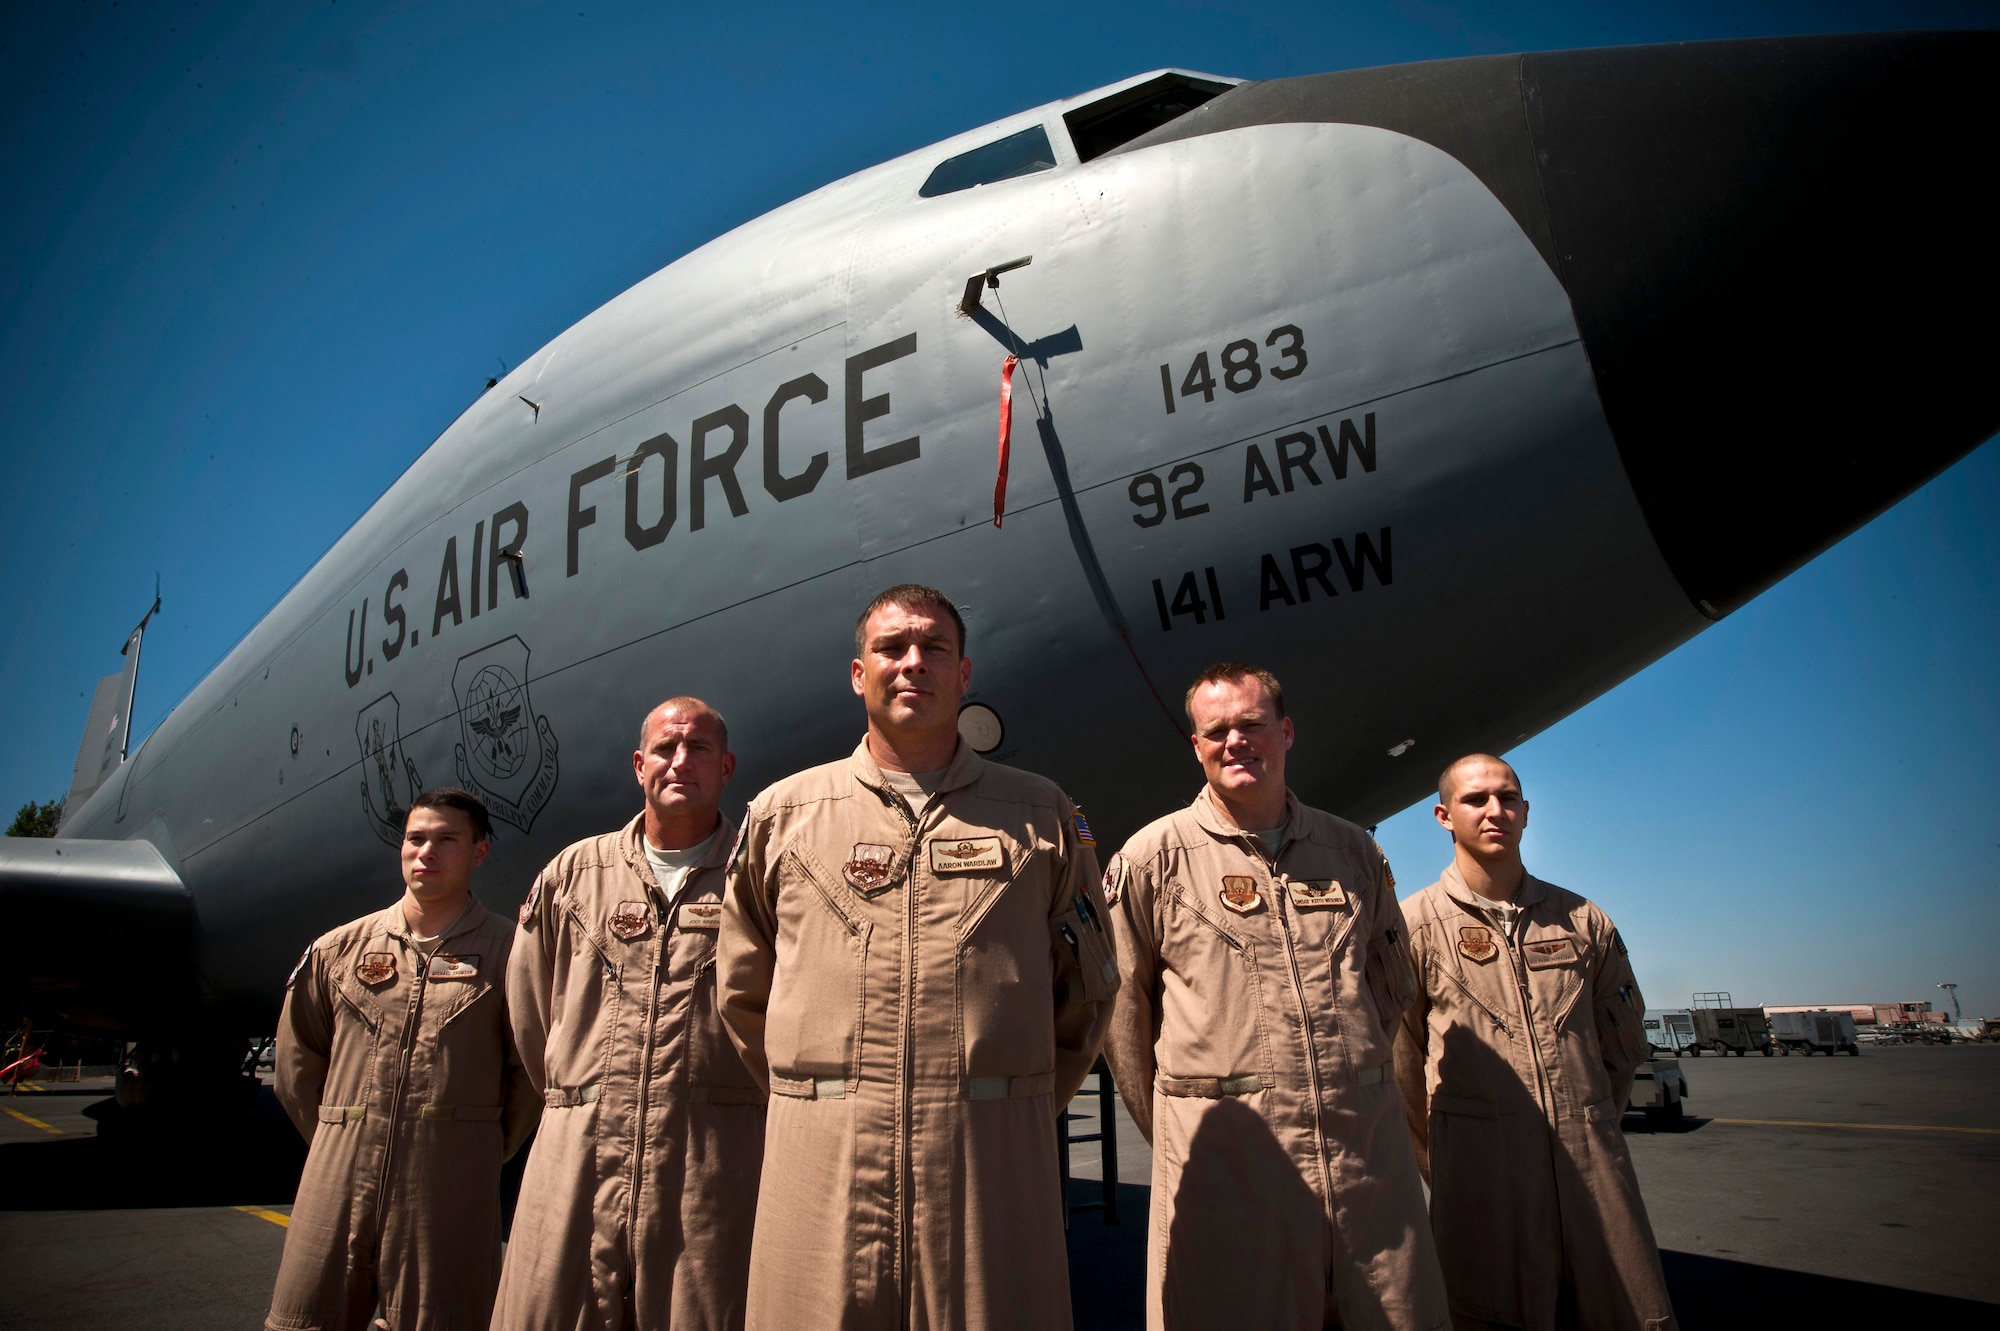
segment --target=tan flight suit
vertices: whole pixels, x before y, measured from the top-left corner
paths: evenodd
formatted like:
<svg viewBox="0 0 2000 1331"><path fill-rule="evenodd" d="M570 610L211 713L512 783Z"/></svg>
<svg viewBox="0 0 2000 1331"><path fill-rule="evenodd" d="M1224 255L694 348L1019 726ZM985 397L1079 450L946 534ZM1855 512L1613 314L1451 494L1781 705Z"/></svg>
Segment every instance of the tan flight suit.
<svg viewBox="0 0 2000 1331"><path fill-rule="evenodd" d="M504 979L513 930L474 901L424 960L397 905L329 932L311 945L289 981L274 1054L276 1093L311 1146L292 1212L266 1327L278 1330L365 1328L381 1309L393 1331L477 1331L487 1325L499 1272L501 1244L500 1167L532 1130L540 1107L509 1032Z"/></svg>
<svg viewBox="0 0 2000 1331"><path fill-rule="evenodd" d="M1050 780L985 761L961 743L927 809L914 817L862 744L850 758L800 773L767 789L752 803L729 879L720 956L723 1015L753 1072L773 1093L751 1272L750 1328L1069 1328L1071 1316L1055 1136L1058 1114L1086 1078L1108 1021L1117 977L1098 892L1095 853L1068 798Z"/></svg>
<svg viewBox="0 0 2000 1331"><path fill-rule="evenodd" d="M1361 829L1286 795L1287 828L1273 865L1259 840L1231 824L1205 786L1191 805L1141 829L1112 861L1106 880L1122 982L1105 1054L1129 1111L1154 1147L1147 1286L1148 1325L1152 1328L1441 1328L1448 1325L1446 1299L1391 1071L1394 1026L1416 991L1392 879L1378 847Z"/></svg>
<svg viewBox="0 0 2000 1331"><path fill-rule="evenodd" d="M516 1041L547 1108L527 1165L513 1224L493 1328L633 1328L684 1331L741 1327L764 1136L764 1098L717 1019L714 961L724 866L735 830L723 819L706 857L667 901L644 852L642 814L621 830L572 844L541 872L523 905L508 982Z"/></svg>
<svg viewBox="0 0 2000 1331"><path fill-rule="evenodd" d="M1592 1331L1671 1328L1674 1324L1656 1245L1619 1123L1637 1067L1649 1055L1642 1022L1644 1006L1622 942L1607 915L1584 898L1529 875L1513 901L1521 910L1511 936L1476 902L1455 867L1404 904L1423 993L1405 1017L1398 1048L1398 1073L1411 1129L1432 1188L1432 1222L1459 1326L1494 1324L1537 1330L1572 1324Z"/></svg>

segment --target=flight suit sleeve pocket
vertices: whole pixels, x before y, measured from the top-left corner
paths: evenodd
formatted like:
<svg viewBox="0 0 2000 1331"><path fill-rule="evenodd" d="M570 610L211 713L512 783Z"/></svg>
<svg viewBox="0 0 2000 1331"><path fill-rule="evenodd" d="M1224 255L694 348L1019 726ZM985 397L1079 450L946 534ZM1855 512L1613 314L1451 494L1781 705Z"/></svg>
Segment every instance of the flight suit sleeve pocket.
<svg viewBox="0 0 2000 1331"><path fill-rule="evenodd" d="M1379 933L1371 941L1368 957L1368 983L1384 1032L1391 1032L1403 1013L1417 999L1418 980L1410 955L1406 932L1399 918L1394 926Z"/></svg>
<svg viewBox="0 0 2000 1331"><path fill-rule="evenodd" d="M1102 914L1085 892L1079 892L1071 908L1061 913L1052 924L1051 930L1058 955L1070 955L1078 967L1084 999L1098 1002L1113 995L1118 985L1118 973L1115 949L1107 931Z"/></svg>

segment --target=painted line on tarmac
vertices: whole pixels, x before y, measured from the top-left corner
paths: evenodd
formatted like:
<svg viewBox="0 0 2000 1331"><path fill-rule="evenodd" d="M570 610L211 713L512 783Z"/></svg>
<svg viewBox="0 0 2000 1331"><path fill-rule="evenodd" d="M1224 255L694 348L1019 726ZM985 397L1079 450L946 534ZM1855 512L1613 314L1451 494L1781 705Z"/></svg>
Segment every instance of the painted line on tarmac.
<svg viewBox="0 0 2000 1331"><path fill-rule="evenodd" d="M10 1107L0 1106L6 1113L19 1120L34 1127L55 1135L62 1135L62 1130L36 1118Z"/></svg>
<svg viewBox="0 0 2000 1331"><path fill-rule="evenodd" d="M283 1214L266 1208L246 1205L231 1208L242 1213L266 1220L278 1226L289 1228L289 1218Z"/></svg>
<svg viewBox="0 0 2000 1331"><path fill-rule="evenodd" d="M2000 1135L2000 1128L1887 1124L1852 1122L1726 1118L1719 1117L1708 1121L1722 1124L1766 1126L1835 1128L1900 1131L1961 1133L1981 1135Z"/></svg>

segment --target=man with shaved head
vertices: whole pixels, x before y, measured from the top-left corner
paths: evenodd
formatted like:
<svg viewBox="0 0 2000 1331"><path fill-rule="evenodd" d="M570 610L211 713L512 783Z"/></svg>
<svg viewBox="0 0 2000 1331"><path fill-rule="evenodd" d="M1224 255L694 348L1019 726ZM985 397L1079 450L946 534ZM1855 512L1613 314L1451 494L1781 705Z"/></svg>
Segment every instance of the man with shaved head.
<svg viewBox="0 0 2000 1331"><path fill-rule="evenodd" d="M1397 1076L1412 1134L1431 1189L1431 1217L1457 1327L1658 1331L1675 1325L1655 1242L1619 1124L1638 1065L1649 1056L1642 1021L1644 1005L1619 934L1603 911L1586 899L1526 873L1520 848L1529 808L1514 768L1494 755L1472 754L1455 761L1440 776L1435 818L1453 839L1453 860L1441 879L1403 903L1422 989L1403 1021L1397 1044Z"/></svg>
<svg viewBox="0 0 2000 1331"><path fill-rule="evenodd" d="M507 981L516 1041L546 1107L517 1205L492 1327L501 1330L600 1327L606 1331L741 1328L763 1149L765 1098L719 1023L713 964L725 864L734 833L718 802L736 766L723 717L700 699L676 696L647 713L631 763L644 807L624 828L567 847L537 878L523 904Z"/></svg>

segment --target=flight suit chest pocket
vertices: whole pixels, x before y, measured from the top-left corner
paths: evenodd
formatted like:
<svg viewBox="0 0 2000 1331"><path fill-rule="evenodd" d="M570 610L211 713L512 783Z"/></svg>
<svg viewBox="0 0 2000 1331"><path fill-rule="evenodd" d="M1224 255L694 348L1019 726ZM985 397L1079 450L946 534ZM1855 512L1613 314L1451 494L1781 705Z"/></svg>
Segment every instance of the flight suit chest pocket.
<svg viewBox="0 0 2000 1331"><path fill-rule="evenodd" d="M784 851L775 864L776 956L766 1020L766 1051L772 1072L786 1077L849 1077L862 1030L867 959L872 926L841 901L854 902L853 894L807 848L795 846Z"/></svg>
<svg viewBox="0 0 2000 1331"><path fill-rule="evenodd" d="M1179 1036L1159 1054L1161 1070L1171 1076L1225 1078L1268 1071L1262 1031L1262 999L1256 942L1237 934L1206 913L1199 903L1215 899L1213 888L1199 896L1194 888L1168 883L1161 942L1163 1019Z"/></svg>
<svg viewBox="0 0 2000 1331"><path fill-rule="evenodd" d="M686 982L713 959L723 908L718 900L682 901L671 909L673 925L668 942L667 978L676 983Z"/></svg>

